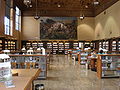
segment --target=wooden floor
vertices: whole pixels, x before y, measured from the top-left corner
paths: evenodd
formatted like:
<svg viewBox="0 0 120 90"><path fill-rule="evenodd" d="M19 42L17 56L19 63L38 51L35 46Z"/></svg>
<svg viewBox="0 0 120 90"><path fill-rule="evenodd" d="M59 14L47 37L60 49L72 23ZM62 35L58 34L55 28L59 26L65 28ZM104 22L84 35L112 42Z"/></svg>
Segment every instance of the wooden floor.
<svg viewBox="0 0 120 90"><path fill-rule="evenodd" d="M98 79L96 75L96 72L90 71L92 70L87 70L83 65L81 66L77 64L75 66L68 57L67 59L67 56L63 55L55 55L50 59L54 61L52 63L51 61L50 70L48 70L48 76L47 74L48 78L45 80L39 80L34 82L36 83L40 83L45 85L45 90L120 90L120 79L118 78L112 78Z"/></svg>

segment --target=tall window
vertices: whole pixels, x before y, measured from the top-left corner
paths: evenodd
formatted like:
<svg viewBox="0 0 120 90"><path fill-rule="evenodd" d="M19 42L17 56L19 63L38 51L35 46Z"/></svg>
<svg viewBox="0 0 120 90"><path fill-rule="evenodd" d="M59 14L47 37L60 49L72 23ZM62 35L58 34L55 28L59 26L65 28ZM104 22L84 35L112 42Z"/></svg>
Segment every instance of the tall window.
<svg viewBox="0 0 120 90"><path fill-rule="evenodd" d="M15 26L16 24L15 28L16 26L16 30L20 30L21 28L21 14L20 16L21 13L18 7L16 7L16 20L15 18L16 22Z"/></svg>
<svg viewBox="0 0 120 90"><path fill-rule="evenodd" d="M9 18L5 16L4 19L5 32L6 35L10 35L10 19Z"/></svg>
<svg viewBox="0 0 120 90"><path fill-rule="evenodd" d="M11 31L10 30L11 26L10 21L10 8L11 10L10 5L10 1L12 0L6 0L6 4L5 13L4 21L5 31L4 33L7 35L11 35Z"/></svg>

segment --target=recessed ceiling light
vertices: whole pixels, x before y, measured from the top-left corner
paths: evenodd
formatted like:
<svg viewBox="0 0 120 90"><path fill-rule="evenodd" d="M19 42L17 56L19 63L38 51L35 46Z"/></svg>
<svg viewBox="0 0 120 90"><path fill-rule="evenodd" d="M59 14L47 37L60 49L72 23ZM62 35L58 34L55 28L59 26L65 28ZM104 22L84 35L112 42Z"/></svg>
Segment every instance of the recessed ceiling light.
<svg viewBox="0 0 120 90"><path fill-rule="evenodd" d="M99 1L98 0L94 0L93 3L94 5L98 5L99 3Z"/></svg>
<svg viewBox="0 0 120 90"><path fill-rule="evenodd" d="M81 14L79 18L81 19L79 20L83 20L85 17L83 13L82 16Z"/></svg>
<svg viewBox="0 0 120 90"><path fill-rule="evenodd" d="M31 0L25 0L22 2L26 5L30 5L31 4Z"/></svg>
<svg viewBox="0 0 120 90"><path fill-rule="evenodd" d="M58 8L62 7L60 6L62 5L58 4Z"/></svg>
<svg viewBox="0 0 120 90"><path fill-rule="evenodd" d="M98 2L93 2L94 5L98 5L100 3Z"/></svg>
<svg viewBox="0 0 120 90"><path fill-rule="evenodd" d="M88 5L85 5L85 8L88 8Z"/></svg>
<svg viewBox="0 0 120 90"><path fill-rule="evenodd" d="M78 17L82 20L85 18L82 16Z"/></svg>
<svg viewBox="0 0 120 90"><path fill-rule="evenodd" d="M32 5L29 6L32 7Z"/></svg>
<svg viewBox="0 0 120 90"><path fill-rule="evenodd" d="M38 20L40 18L37 14L35 17L34 15L34 19Z"/></svg>

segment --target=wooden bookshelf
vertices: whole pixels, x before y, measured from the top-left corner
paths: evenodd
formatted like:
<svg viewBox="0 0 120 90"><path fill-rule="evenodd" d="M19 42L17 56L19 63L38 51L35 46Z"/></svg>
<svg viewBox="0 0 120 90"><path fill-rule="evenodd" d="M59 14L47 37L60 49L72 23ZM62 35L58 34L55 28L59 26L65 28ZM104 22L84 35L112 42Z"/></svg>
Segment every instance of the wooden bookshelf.
<svg viewBox="0 0 120 90"><path fill-rule="evenodd" d="M112 42L112 51L116 51L117 49L117 42L118 41L114 40Z"/></svg>
<svg viewBox="0 0 120 90"><path fill-rule="evenodd" d="M4 43L2 44L6 46L4 46L4 48L6 51L7 49L11 51L15 51L17 46L17 40L5 39L5 45Z"/></svg>
<svg viewBox="0 0 120 90"><path fill-rule="evenodd" d="M0 41L0 51L1 51L3 47L2 45L3 43L1 38Z"/></svg>
<svg viewBox="0 0 120 90"><path fill-rule="evenodd" d="M115 77L119 77L120 76L119 73L120 64L120 60L119 57L120 59L120 54L106 54L104 55L98 55L97 62L97 74L98 78L104 78Z"/></svg>
<svg viewBox="0 0 120 90"><path fill-rule="evenodd" d="M81 46L83 50L85 48L83 47L87 44L94 49L99 51L99 48L101 48L105 49L109 51L113 51L116 52L120 51L120 38L119 41L117 37L116 39L107 39L90 41L86 41L70 40L47 40L49 41L45 40L47 41L37 40L26 40L22 41L22 45L21 49L24 45L26 48L26 49L30 49L28 48L33 47L33 49L37 49L39 46L40 48L43 47L46 49L51 49L51 54L56 54L60 53L67 54L67 49L75 49L80 46L80 48ZM5 47L8 48L7 44ZM8 44L8 42L6 42L4 43Z"/></svg>
<svg viewBox="0 0 120 90"><path fill-rule="evenodd" d="M88 59L88 52L86 51L81 51L79 56L79 60L78 60L81 65L85 65L87 63Z"/></svg>
<svg viewBox="0 0 120 90"><path fill-rule="evenodd" d="M16 51L17 47L17 40L13 39L6 39L5 37L1 37L3 38L0 38L0 51L5 50Z"/></svg>
<svg viewBox="0 0 120 90"><path fill-rule="evenodd" d="M75 48L79 47L79 42L77 41L74 42L73 40L73 49L77 49Z"/></svg>

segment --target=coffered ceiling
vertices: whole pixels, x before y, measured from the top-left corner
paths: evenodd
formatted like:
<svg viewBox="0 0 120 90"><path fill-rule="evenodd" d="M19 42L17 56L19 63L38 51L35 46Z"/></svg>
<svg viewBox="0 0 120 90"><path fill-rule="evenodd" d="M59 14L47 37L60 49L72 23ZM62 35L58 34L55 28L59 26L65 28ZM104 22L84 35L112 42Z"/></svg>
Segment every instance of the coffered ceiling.
<svg viewBox="0 0 120 90"><path fill-rule="evenodd" d="M35 16L37 12L39 16L74 16L78 17L82 14L84 14L84 15L89 17L93 17L97 15L105 9L109 7L118 1L120 0L98 0L97 1L99 1L99 4L97 5L93 4L94 1L96 1L96 0L39 0L35 1L37 0L32 0L32 4L31 2L32 7L28 7L22 2L25 0L14 0L15 4L22 10L22 15L27 16Z"/></svg>

